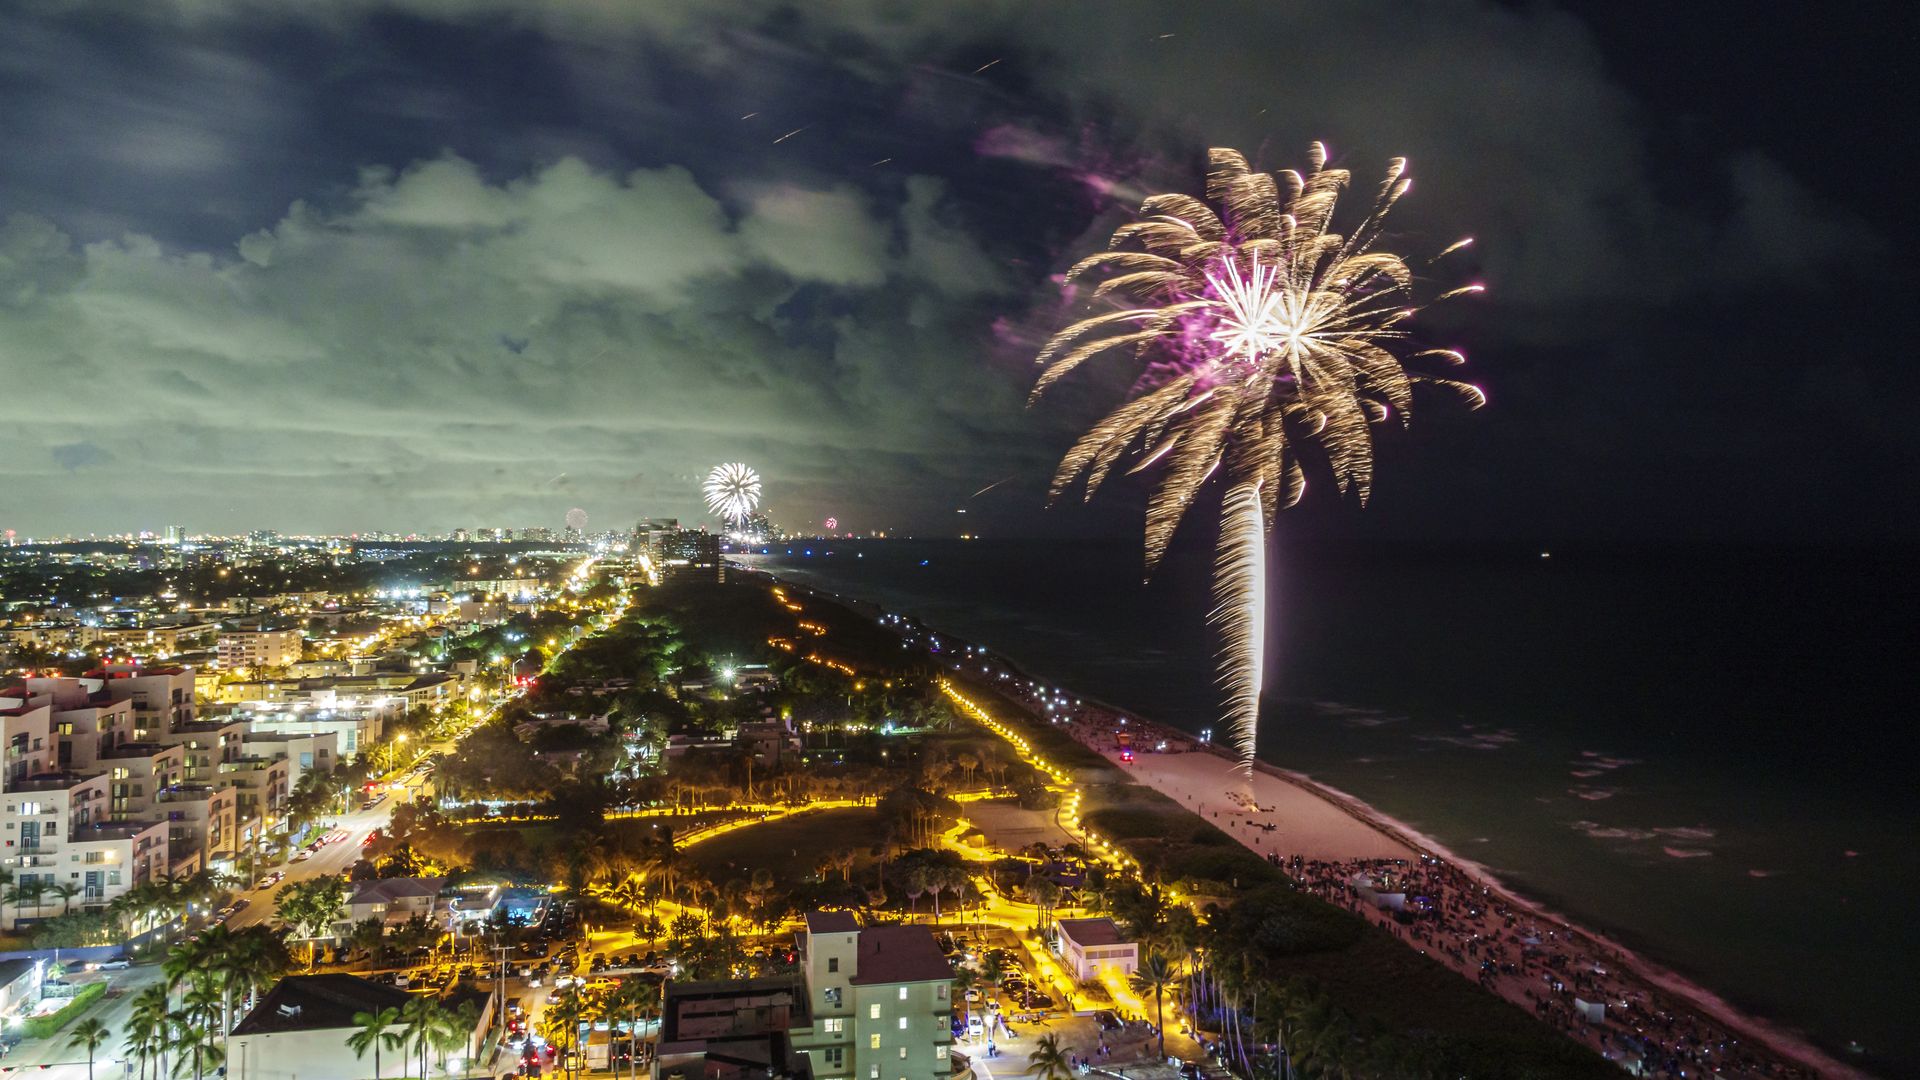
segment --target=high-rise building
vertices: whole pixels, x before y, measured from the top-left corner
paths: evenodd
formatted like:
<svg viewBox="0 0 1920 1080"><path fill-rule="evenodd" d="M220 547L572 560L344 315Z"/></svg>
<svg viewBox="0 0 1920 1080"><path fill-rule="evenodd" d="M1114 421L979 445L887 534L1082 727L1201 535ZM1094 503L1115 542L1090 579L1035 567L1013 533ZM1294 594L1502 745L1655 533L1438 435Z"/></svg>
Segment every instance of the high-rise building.
<svg viewBox="0 0 1920 1080"><path fill-rule="evenodd" d="M186 538L185 527L181 525L169 525L164 528L163 542L169 545L177 546L183 543Z"/></svg>
<svg viewBox="0 0 1920 1080"><path fill-rule="evenodd" d="M673 529L654 532L648 552L663 581L725 581L725 563L720 552L721 536L703 530Z"/></svg>

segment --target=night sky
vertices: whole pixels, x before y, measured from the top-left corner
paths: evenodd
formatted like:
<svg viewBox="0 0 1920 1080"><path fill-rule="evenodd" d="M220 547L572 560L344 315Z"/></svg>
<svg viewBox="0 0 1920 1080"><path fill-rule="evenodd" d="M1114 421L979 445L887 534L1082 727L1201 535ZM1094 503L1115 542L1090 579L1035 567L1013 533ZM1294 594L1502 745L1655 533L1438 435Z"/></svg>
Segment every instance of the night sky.
<svg viewBox="0 0 1920 1080"><path fill-rule="evenodd" d="M149 0L7 5L0 17L0 379L11 421L0 435L0 525L28 535L141 529L343 531L549 525L579 505L597 529L660 514L699 519L698 476L723 459L759 467L776 522L934 533L1122 533L1137 528L1142 484L1117 485L1092 505L1042 510L1045 479L1074 431L1117 402L1136 372L1111 358L1028 411L1034 346L1073 311L1050 276L1100 245L1148 192L1199 189L1207 145L1237 145L1261 168L1298 166L1317 137L1364 188L1399 154L1417 179L1392 236L1411 255L1477 236L1466 271L1489 294L1420 323L1434 343L1462 347L1492 406L1471 414L1441 396L1420 402L1410 431L1383 434L1374 502L1363 512L1321 483L1288 524L1353 537L1533 540L1911 541L1920 533L1912 339L1910 61L1920 35L1907 8L1828 4L1803 20L1756 21L1766 5L1395 3L740 3L727 0L432 0L303 4Z"/></svg>

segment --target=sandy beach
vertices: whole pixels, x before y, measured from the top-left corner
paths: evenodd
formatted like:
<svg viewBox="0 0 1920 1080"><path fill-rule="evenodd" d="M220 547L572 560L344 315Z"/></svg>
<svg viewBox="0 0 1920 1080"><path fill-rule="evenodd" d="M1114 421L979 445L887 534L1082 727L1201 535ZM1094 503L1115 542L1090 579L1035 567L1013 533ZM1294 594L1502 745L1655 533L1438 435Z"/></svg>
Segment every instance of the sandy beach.
<svg viewBox="0 0 1920 1080"><path fill-rule="evenodd" d="M1410 859L1418 855L1416 848L1389 833L1363 821L1306 787L1261 770L1253 774L1251 794L1257 810L1228 796L1242 786L1228 761L1212 753L1138 753L1132 763L1121 763L1118 755L1108 750L1109 758L1144 784L1166 794L1262 856L1281 858L1300 856L1310 860L1335 861L1358 859Z"/></svg>
<svg viewBox="0 0 1920 1080"><path fill-rule="evenodd" d="M1746 1015L1711 991L1504 889L1490 870L1455 856L1442 845L1350 796L1295 773L1257 762L1249 783L1221 749L1196 743L1191 736L1097 702L1084 701L1058 725L1134 778L1202 816L1255 853L1281 865L1304 888L1361 916L1428 956L1536 1015L1611 1060L1644 1064L1650 1048L1665 1060L1650 1075L1691 1076L1703 1071L1738 1077L1869 1077L1796 1035ZM1403 922L1356 887L1359 881L1434 899L1433 909L1422 919ZM1128 760L1117 734L1125 731L1132 747L1166 746L1167 750L1139 749ZM1604 1019L1594 1019L1579 1002L1604 1006ZM1046 702L1037 698L1024 703L1037 718ZM1005 695L1009 681L985 685Z"/></svg>

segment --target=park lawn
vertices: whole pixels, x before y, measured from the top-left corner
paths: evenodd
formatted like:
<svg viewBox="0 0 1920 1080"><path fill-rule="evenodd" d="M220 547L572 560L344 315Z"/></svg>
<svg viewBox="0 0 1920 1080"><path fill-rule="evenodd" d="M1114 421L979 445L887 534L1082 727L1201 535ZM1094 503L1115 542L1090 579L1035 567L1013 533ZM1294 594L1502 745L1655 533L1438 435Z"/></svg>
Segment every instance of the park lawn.
<svg viewBox="0 0 1920 1080"><path fill-rule="evenodd" d="M795 618L777 603L764 582L750 580L724 583L679 581L635 592L635 613L668 621L691 650L717 659L731 657L741 661L772 659L769 636L793 636Z"/></svg>
<svg viewBox="0 0 1920 1080"><path fill-rule="evenodd" d="M816 811L732 831L686 849L686 856L710 881L721 882L734 878L750 878L755 869L770 869L776 881L795 882L812 875L821 856L839 848L852 848L862 856L885 839L885 827L876 810L865 806Z"/></svg>

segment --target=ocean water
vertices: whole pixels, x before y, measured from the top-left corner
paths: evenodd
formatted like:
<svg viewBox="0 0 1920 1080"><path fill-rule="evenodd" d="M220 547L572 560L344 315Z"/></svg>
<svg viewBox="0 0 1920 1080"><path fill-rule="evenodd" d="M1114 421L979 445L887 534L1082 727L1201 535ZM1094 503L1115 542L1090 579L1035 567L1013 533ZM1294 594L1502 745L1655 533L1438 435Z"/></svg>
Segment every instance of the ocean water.
<svg viewBox="0 0 1920 1080"><path fill-rule="evenodd" d="M1756 1014L1797 1029L1875 1073L1920 1076L1920 998L1910 966L1920 955L1920 792L1913 684L1920 671L1919 577L1907 552L1725 549L1557 550L1288 544L1283 537L1271 553L1269 674L1262 714L1261 756L1347 791L1493 870L1515 889L1624 942ZM1211 727L1219 707L1208 632L1208 552L1182 549L1144 585L1137 543L892 540L802 544L741 560L822 589L877 602L1002 652L1037 676L1192 731Z"/></svg>

